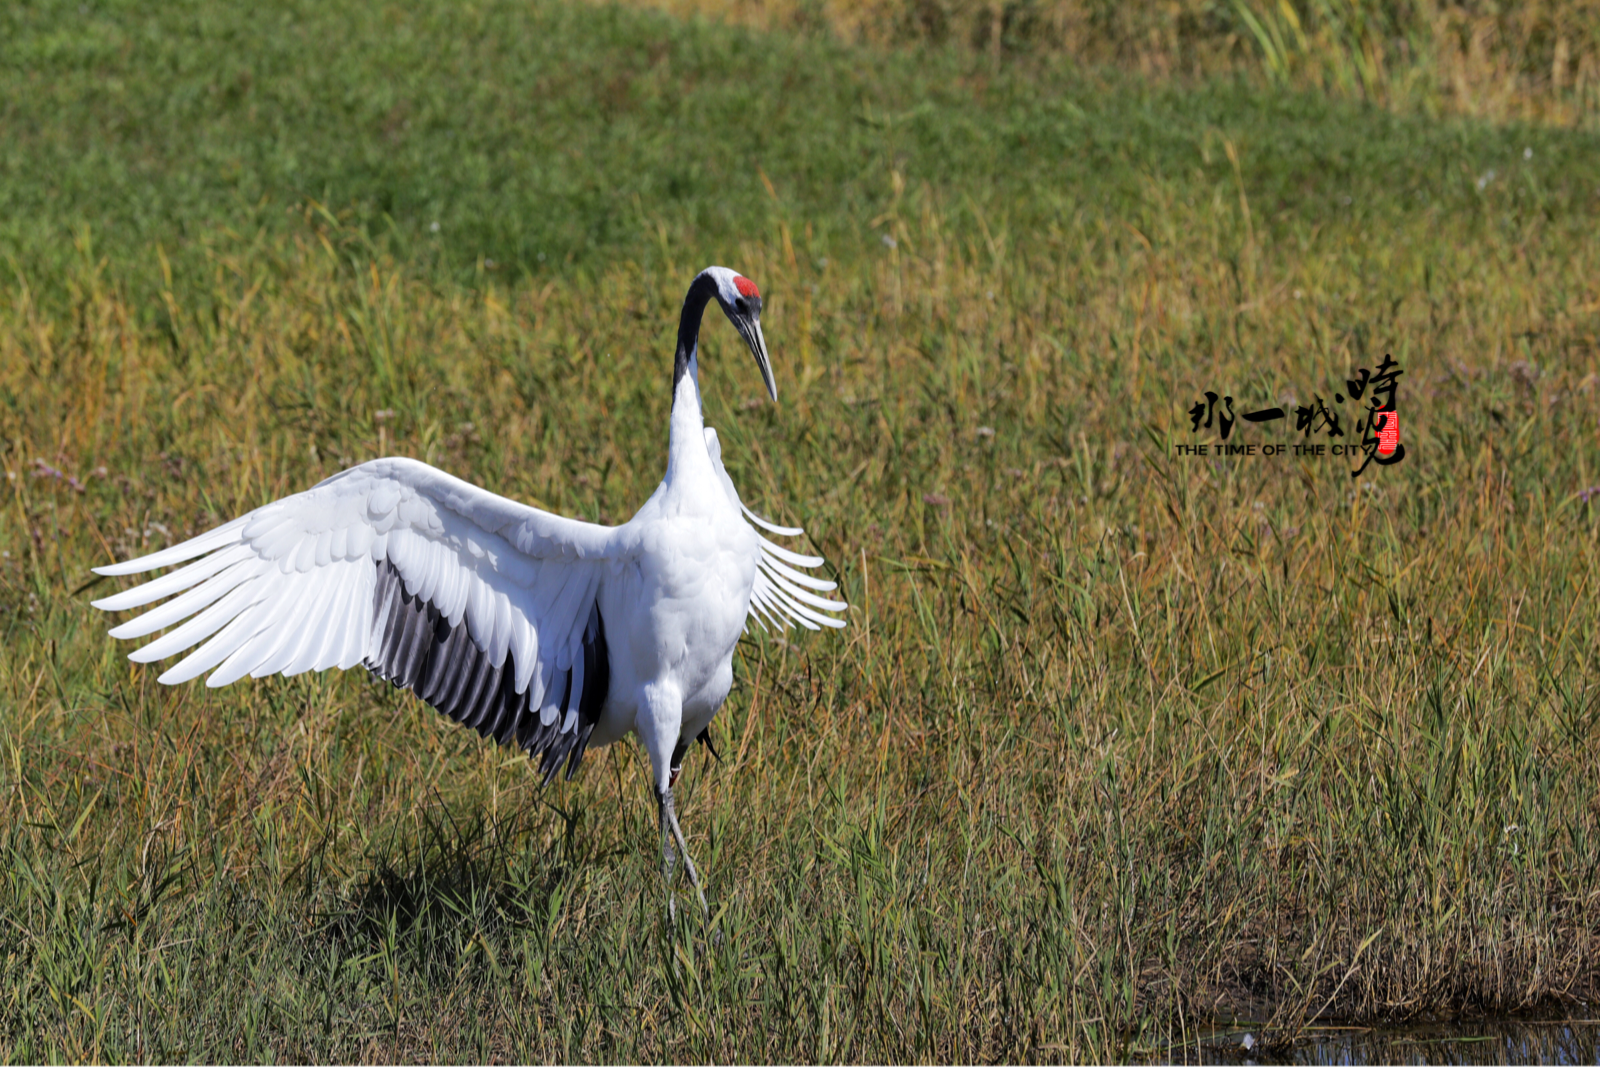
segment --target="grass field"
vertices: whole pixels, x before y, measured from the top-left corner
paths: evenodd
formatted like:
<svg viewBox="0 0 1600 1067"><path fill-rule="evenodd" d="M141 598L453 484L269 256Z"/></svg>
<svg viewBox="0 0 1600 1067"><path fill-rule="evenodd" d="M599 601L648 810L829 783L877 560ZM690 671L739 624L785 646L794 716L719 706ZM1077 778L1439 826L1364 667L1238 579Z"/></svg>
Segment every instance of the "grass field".
<svg viewBox="0 0 1600 1067"><path fill-rule="evenodd" d="M341 2L281 6L31 4L0 13L0 424L9 497L0 518L0 1050L8 1059L1077 1060L1155 1055L1212 1020L1247 1019L1288 1040L1310 1019L1374 1020L1559 1006L1600 995L1600 615L1600 243L1600 135L1417 116L1234 80L1160 83L1113 70L1001 67L962 49L881 50L608 7L483 2L380 7ZM89 566L173 541L379 453L411 454L531 504L620 523L661 477L675 308L692 273L717 261L760 282L782 404L769 406L732 330L711 328L702 379L731 475L753 507L805 525L855 607L843 634L749 636L715 730L723 762L691 757L679 801L715 915L666 923L645 763L631 741L591 754L576 781L539 792L531 765L355 673L165 689L105 636ZM1353 477L1344 458L1191 457L1188 409L1206 388L1233 395L1238 411L1325 396L1388 352L1400 363L1405 462ZM1282 423L1240 428L1246 442L1296 441Z"/></svg>
<svg viewBox="0 0 1600 1067"><path fill-rule="evenodd" d="M1237 74L1261 83L1307 88L1407 111L1541 122L1594 129L1600 122L1600 5L1594 0L1493 4L1422 0L1169 0L1118 4L1093 0L633 0L636 4L684 15L891 47L934 45L967 50L993 69L1020 64L1072 64L1129 69L1162 80Z"/></svg>

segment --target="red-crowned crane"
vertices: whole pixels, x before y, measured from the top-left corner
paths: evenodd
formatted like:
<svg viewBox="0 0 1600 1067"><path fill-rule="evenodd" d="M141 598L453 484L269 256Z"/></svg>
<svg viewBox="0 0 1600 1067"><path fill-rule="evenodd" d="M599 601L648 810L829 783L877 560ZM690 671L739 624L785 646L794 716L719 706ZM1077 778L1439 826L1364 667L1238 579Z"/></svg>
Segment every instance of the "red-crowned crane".
<svg viewBox="0 0 1600 1067"><path fill-rule="evenodd" d="M129 656L145 664L197 647L158 679L176 685L211 671L206 684L215 688L243 678L362 666L467 726L538 759L546 785L564 765L569 779L587 750L637 732L652 764L670 909L674 845L703 907L706 902L674 808L672 789L689 743L701 738L731 689L734 647L750 619L764 626L844 627L845 603L820 596L836 586L804 572L824 562L771 543L757 530L794 537L803 531L769 524L744 507L721 461L716 433L703 424L697 353L703 311L714 298L749 346L773 401L777 393L759 320L762 302L755 284L727 268L709 267L692 280L681 313L674 364L667 469L660 485L630 521L614 528L560 517L491 493L415 460L387 457L362 464L177 545L131 561L95 568L102 575L130 575L191 561L181 568L93 604L104 611L123 611L182 594L109 631L114 638L136 638L182 623Z"/></svg>

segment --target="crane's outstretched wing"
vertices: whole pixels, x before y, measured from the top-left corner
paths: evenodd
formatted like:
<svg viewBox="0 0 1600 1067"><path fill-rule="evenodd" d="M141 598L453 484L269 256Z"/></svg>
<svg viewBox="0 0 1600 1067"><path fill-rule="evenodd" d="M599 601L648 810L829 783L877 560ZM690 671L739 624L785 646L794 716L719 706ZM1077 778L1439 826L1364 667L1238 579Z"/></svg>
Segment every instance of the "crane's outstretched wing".
<svg viewBox="0 0 1600 1067"><path fill-rule="evenodd" d="M797 623L814 631L823 627L844 628L846 620L821 613L848 611L848 603L819 597L815 592L829 592L837 588L837 583L815 577L795 568L811 569L824 565L823 557L802 555L782 547L759 535L760 555L749 610L749 617L766 630L769 622L781 632ZM721 461L720 443L714 429L707 427L704 432L709 452L725 491L752 524L771 533L788 537L804 535L803 528L778 526L758 516L743 504Z"/></svg>
<svg viewBox="0 0 1600 1067"><path fill-rule="evenodd" d="M173 547L135 560L94 569L104 575L134 574L204 557L128 591L92 602L98 608L116 612L182 594L109 631L114 638L137 638L189 619L129 656L135 662L152 662L200 646L158 678L171 685L211 672L206 684L220 687L240 678L365 665L373 674L410 690L441 712L501 743L515 743L538 758L547 783L565 761L569 778L576 769L606 698L610 674L596 589L613 544L612 529L555 516L488 492L417 461L390 458L365 463Z"/></svg>
<svg viewBox="0 0 1600 1067"><path fill-rule="evenodd" d="M817 578L794 568L815 568L824 565L824 558L796 553L760 537L761 554L751 599L750 616L765 629L763 615L780 631L789 629L792 621L814 631L822 627L843 628L847 620L820 612L845 612L849 605L842 601L830 600L808 591L829 592L837 588L837 583ZM777 526L758 516L741 503L742 512L756 526L782 536L802 536L803 528Z"/></svg>

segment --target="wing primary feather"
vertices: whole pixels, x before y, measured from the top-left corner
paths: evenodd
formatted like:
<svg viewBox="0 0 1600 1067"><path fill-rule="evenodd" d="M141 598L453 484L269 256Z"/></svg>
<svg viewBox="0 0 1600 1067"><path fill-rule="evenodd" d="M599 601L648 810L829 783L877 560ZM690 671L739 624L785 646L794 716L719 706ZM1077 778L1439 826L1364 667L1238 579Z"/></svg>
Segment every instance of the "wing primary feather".
<svg viewBox="0 0 1600 1067"><path fill-rule="evenodd" d="M825 561L823 557L801 554L778 545L764 538L759 538L762 555L772 556L791 565L804 568L814 568L822 565Z"/></svg>
<svg viewBox="0 0 1600 1067"><path fill-rule="evenodd" d="M282 644L283 632L278 614L280 606L285 602L284 590L278 588L250 609L250 616L261 621L254 636L223 662L207 680L208 687L219 687L237 680L254 670Z"/></svg>
<svg viewBox="0 0 1600 1067"><path fill-rule="evenodd" d="M270 649L271 635L268 628L271 622L270 609L263 611L264 604L252 609L252 616L260 619L263 625L255 631L255 635L239 647L234 653L221 663L207 680L207 687L222 687L242 678L261 661Z"/></svg>
<svg viewBox="0 0 1600 1067"><path fill-rule="evenodd" d="M481 651L472 637L470 629L464 618L454 632L455 647L453 653L459 664L451 684L450 697L458 717L465 722L470 710L468 699L476 682L479 668L485 661Z"/></svg>
<svg viewBox="0 0 1600 1067"><path fill-rule="evenodd" d="M444 625L441 617L424 602L412 597L409 604L410 612L397 654L399 669L397 684L421 690L431 651L437 640L442 640L441 629Z"/></svg>
<svg viewBox="0 0 1600 1067"><path fill-rule="evenodd" d="M579 704L580 721L592 726L597 723L609 695L610 679L609 652L606 639L604 621L597 602L591 607L591 619L586 631L583 649L584 677L587 683L582 693Z"/></svg>
<svg viewBox="0 0 1600 1067"><path fill-rule="evenodd" d="M513 685L518 693L529 691L538 665L537 654L537 634L526 618L513 617L509 654L516 662L517 668L513 675ZM535 692L529 697L529 701L537 701L542 694Z"/></svg>
<svg viewBox="0 0 1600 1067"><path fill-rule="evenodd" d="M580 721L575 741L568 759L564 777L570 781L578 768L586 751L589 740L595 728L595 723L585 723Z"/></svg>
<svg viewBox="0 0 1600 1067"><path fill-rule="evenodd" d="M252 512L205 533L158 552L120 563L93 568L95 573L108 576L119 576L144 572L187 560L240 540L244 527L256 513Z"/></svg>
<svg viewBox="0 0 1600 1067"><path fill-rule="evenodd" d="M472 689L478 682L478 670L483 664L483 658L470 640L462 643L461 638L456 638L456 656L461 657L461 664L450 686L451 717L463 726L472 726ZM462 624L462 630L467 624Z"/></svg>
<svg viewBox="0 0 1600 1067"><path fill-rule="evenodd" d="M368 662L369 669L398 686L420 691L428 654L440 622L438 612L408 589L402 573L392 560L386 560L383 566L389 575L395 601L393 622L387 627L384 641L377 652Z"/></svg>
<svg viewBox="0 0 1600 1067"><path fill-rule="evenodd" d="M565 692L570 680L570 672L558 671L553 674L550 684L546 687L544 704L539 710L538 718L541 726L547 726L556 719L556 707L565 705Z"/></svg>
<svg viewBox="0 0 1600 1067"><path fill-rule="evenodd" d="M330 576L335 584L333 593L325 597L326 605L323 610L319 628L320 632L310 651L310 670L322 671L336 665L349 636L345 629L350 617L349 607L357 592L357 572L355 567L341 566Z"/></svg>
<svg viewBox="0 0 1600 1067"><path fill-rule="evenodd" d="M251 566L251 561L241 561L197 587L109 631L110 636L121 639L142 637L180 621L219 599L238 586L256 576L257 570Z"/></svg>
<svg viewBox="0 0 1600 1067"><path fill-rule="evenodd" d="M821 615L795 600L780 588L775 587L771 590L773 598L782 608L787 613L804 627L815 630L821 625L837 628L844 626L844 621Z"/></svg>
<svg viewBox="0 0 1600 1067"><path fill-rule="evenodd" d="M290 629L293 634L278 653L270 673L281 673L289 678L312 669L326 642L331 625L331 600L338 598L342 588L341 575L307 571L298 578L302 601L306 601L306 607L293 609L297 620Z"/></svg>
<svg viewBox="0 0 1600 1067"><path fill-rule="evenodd" d="M745 516L754 524L773 533L783 536L799 536L804 533L803 529L798 527L784 527L773 523L759 516L741 502L740 507Z"/></svg>
<svg viewBox="0 0 1600 1067"><path fill-rule="evenodd" d="M292 663L312 622L311 617L318 600L310 587L315 583L316 576L295 573L281 579L273 577L273 581L281 582L282 591L279 595L279 602L287 605L287 609L276 625L279 635L271 650L251 672L252 677L264 677L279 673Z"/></svg>
<svg viewBox="0 0 1600 1067"><path fill-rule="evenodd" d="M771 584L758 571L757 582L752 594L752 605L760 610L777 632L783 633L792 627L786 616L780 616L776 610L772 601Z"/></svg>
<svg viewBox="0 0 1600 1067"><path fill-rule="evenodd" d="M437 613L437 609L430 603L427 615L433 623L427 643L419 655L413 651L413 656L420 659L415 687L418 696L426 702L438 707L438 697L444 681L444 673L449 664L448 659L440 654L448 645L451 634L447 621Z"/></svg>
<svg viewBox="0 0 1600 1067"><path fill-rule="evenodd" d="M823 610L840 612L847 609L848 605L842 602L825 599L807 591L792 583L782 575L768 568L767 574L776 587L797 601Z"/></svg>
<svg viewBox="0 0 1600 1067"><path fill-rule="evenodd" d="M462 722L484 735L488 734L485 727L491 711L490 702L485 698L487 693L497 692L497 670L493 666L486 652L481 649L476 649L471 680L464 688L461 705L463 709Z"/></svg>
<svg viewBox="0 0 1600 1067"><path fill-rule="evenodd" d="M540 709L539 716L541 725L546 727L560 720L558 708L565 706L567 688L570 688L571 675L570 668L555 670L551 683L546 689L544 702Z"/></svg>
<svg viewBox="0 0 1600 1067"><path fill-rule="evenodd" d="M566 702L566 706L571 715L575 715L582 702L582 694L586 685L585 668L586 651L581 642L573 655L569 687L569 691ZM561 727L564 733L568 728L563 714Z"/></svg>
<svg viewBox="0 0 1600 1067"><path fill-rule="evenodd" d="M345 636L344 646L339 652L333 664L341 670L348 670L362 662L373 643L371 636L373 608L373 596L368 587L376 584L372 569L364 560L345 564L353 571L354 591L347 604L347 616L342 631Z"/></svg>
<svg viewBox="0 0 1600 1067"><path fill-rule="evenodd" d="M334 638L330 643L323 661L330 668L348 669L363 658L365 646L370 634L373 596L366 580L372 570L367 566L342 562L337 564L347 572L347 590L341 606L341 618L337 619L333 631Z"/></svg>
<svg viewBox="0 0 1600 1067"><path fill-rule="evenodd" d="M806 605L779 584L775 583L771 590L773 598L788 612L801 622L810 621L830 626L844 626L843 622L822 614Z"/></svg>
<svg viewBox="0 0 1600 1067"><path fill-rule="evenodd" d="M376 650L371 658L383 664L392 650L396 627L400 626L404 607L403 598L404 592L403 583L393 565L387 562L375 566L376 583L373 639L370 646Z"/></svg>
<svg viewBox="0 0 1600 1067"><path fill-rule="evenodd" d="M264 577L271 586L270 593L254 609L271 622L247 648L236 655L237 661L231 660L219 670L230 671L247 659L251 661L248 673L255 677L263 677L274 672L261 669L281 653L284 647L295 636L292 622L301 609L305 598L298 596L297 584L277 581L277 575L270 573Z"/></svg>
<svg viewBox="0 0 1600 1067"><path fill-rule="evenodd" d="M760 560L759 565L777 575L781 576L798 585L822 592L828 592L837 588L836 582L806 574L775 559L764 555Z"/></svg>
<svg viewBox="0 0 1600 1067"><path fill-rule="evenodd" d="M205 558L117 594L90 602L93 607L106 611L122 611L148 604L201 582L229 566L254 556L249 545L235 545L215 552Z"/></svg>
<svg viewBox="0 0 1600 1067"><path fill-rule="evenodd" d="M294 676L313 669L320 661L331 638L335 614L346 592L345 575L316 573L314 577L322 579L313 595L315 600L310 617L292 659L280 672L286 676ZM307 544L315 545L309 539Z"/></svg>
<svg viewBox="0 0 1600 1067"><path fill-rule="evenodd" d="M501 669L497 679L497 688L492 695L496 701L494 715L486 721L488 735L500 744L506 744L514 735L514 729L521 713L521 706L525 704L525 697L515 691L515 662L508 659Z"/></svg>
<svg viewBox="0 0 1600 1067"><path fill-rule="evenodd" d="M170 685L188 681L209 670L235 653L259 633L264 623L252 609L245 609L213 637L157 678L160 682Z"/></svg>
<svg viewBox="0 0 1600 1067"><path fill-rule="evenodd" d="M493 641L486 641L491 661L497 666L504 665L509 652L514 625L509 598L505 592L497 590L493 593Z"/></svg>
<svg viewBox="0 0 1600 1067"><path fill-rule="evenodd" d="M506 714L507 706L506 695L507 691L506 676L511 669L510 662L504 662L498 667L491 667L488 678L480 699L484 709L478 723L477 728L481 735L499 742L498 734Z"/></svg>
<svg viewBox="0 0 1600 1067"><path fill-rule="evenodd" d="M453 714L458 711L465 686L472 674L475 647L470 638L466 627L463 623L451 628L449 641L436 654L445 656L448 660L446 677L440 686L441 701L449 708L447 713Z"/></svg>
<svg viewBox="0 0 1600 1067"><path fill-rule="evenodd" d="M129 655L133 662L148 663L184 650L214 633L248 605L250 595L260 592L254 583L246 583L235 588L220 600L183 625Z"/></svg>
<svg viewBox="0 0 1600 1067"><path fill-rule="evenodd" d="M763 604L763 610L777 633L784 633L793 628L794 622L788 615L770 603Z"/></svg>
<svg viewBox="0 0 1600 1067"><path fill-rule="evenodd" d="M545 747L540 765L541 785L546 787L554 779L570 747L576 740L576 731L566 732L563 727L568 716L572 693L571 676L569 671L567 688L554 724L559 732Z"/></svg>
<svg viewBox="0 0 1600 1067"><path fill-rule="evenodd" d="M427 662L423 669L424 681L418 687L418 695L447 714L444 698L460 666L460 659L453 654L457 631L449 626L448 619L441 614L435 626L435 636L427 652ZM431 605L437 611L437 605Z"/></svg>
<svg viewBox="0 0 1600 1067"><path fill-rule="evenodd" d="M793 624L798 622L810 629L817 629L817 626L796 613L797 606L787 600L775 586L769 583L763 591L763 601L769 613L781 619L782 629L787 630Z"/></svg>

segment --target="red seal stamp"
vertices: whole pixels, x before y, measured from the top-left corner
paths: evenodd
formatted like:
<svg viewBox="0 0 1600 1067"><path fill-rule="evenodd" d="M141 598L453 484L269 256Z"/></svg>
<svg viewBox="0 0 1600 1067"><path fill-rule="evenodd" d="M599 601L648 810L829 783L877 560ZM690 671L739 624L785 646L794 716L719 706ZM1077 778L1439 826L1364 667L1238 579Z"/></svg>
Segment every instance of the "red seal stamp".
<svg viewBox="0 0 1600 1067"><path fill-rule="evenodd" d="M1377 435L1379 443L1378 454L1385 457L1392 455L1399 448L1400 436L1398 413L1392 410L1384 412L1375 413L1372 417L1377 427Z"/></svg>

